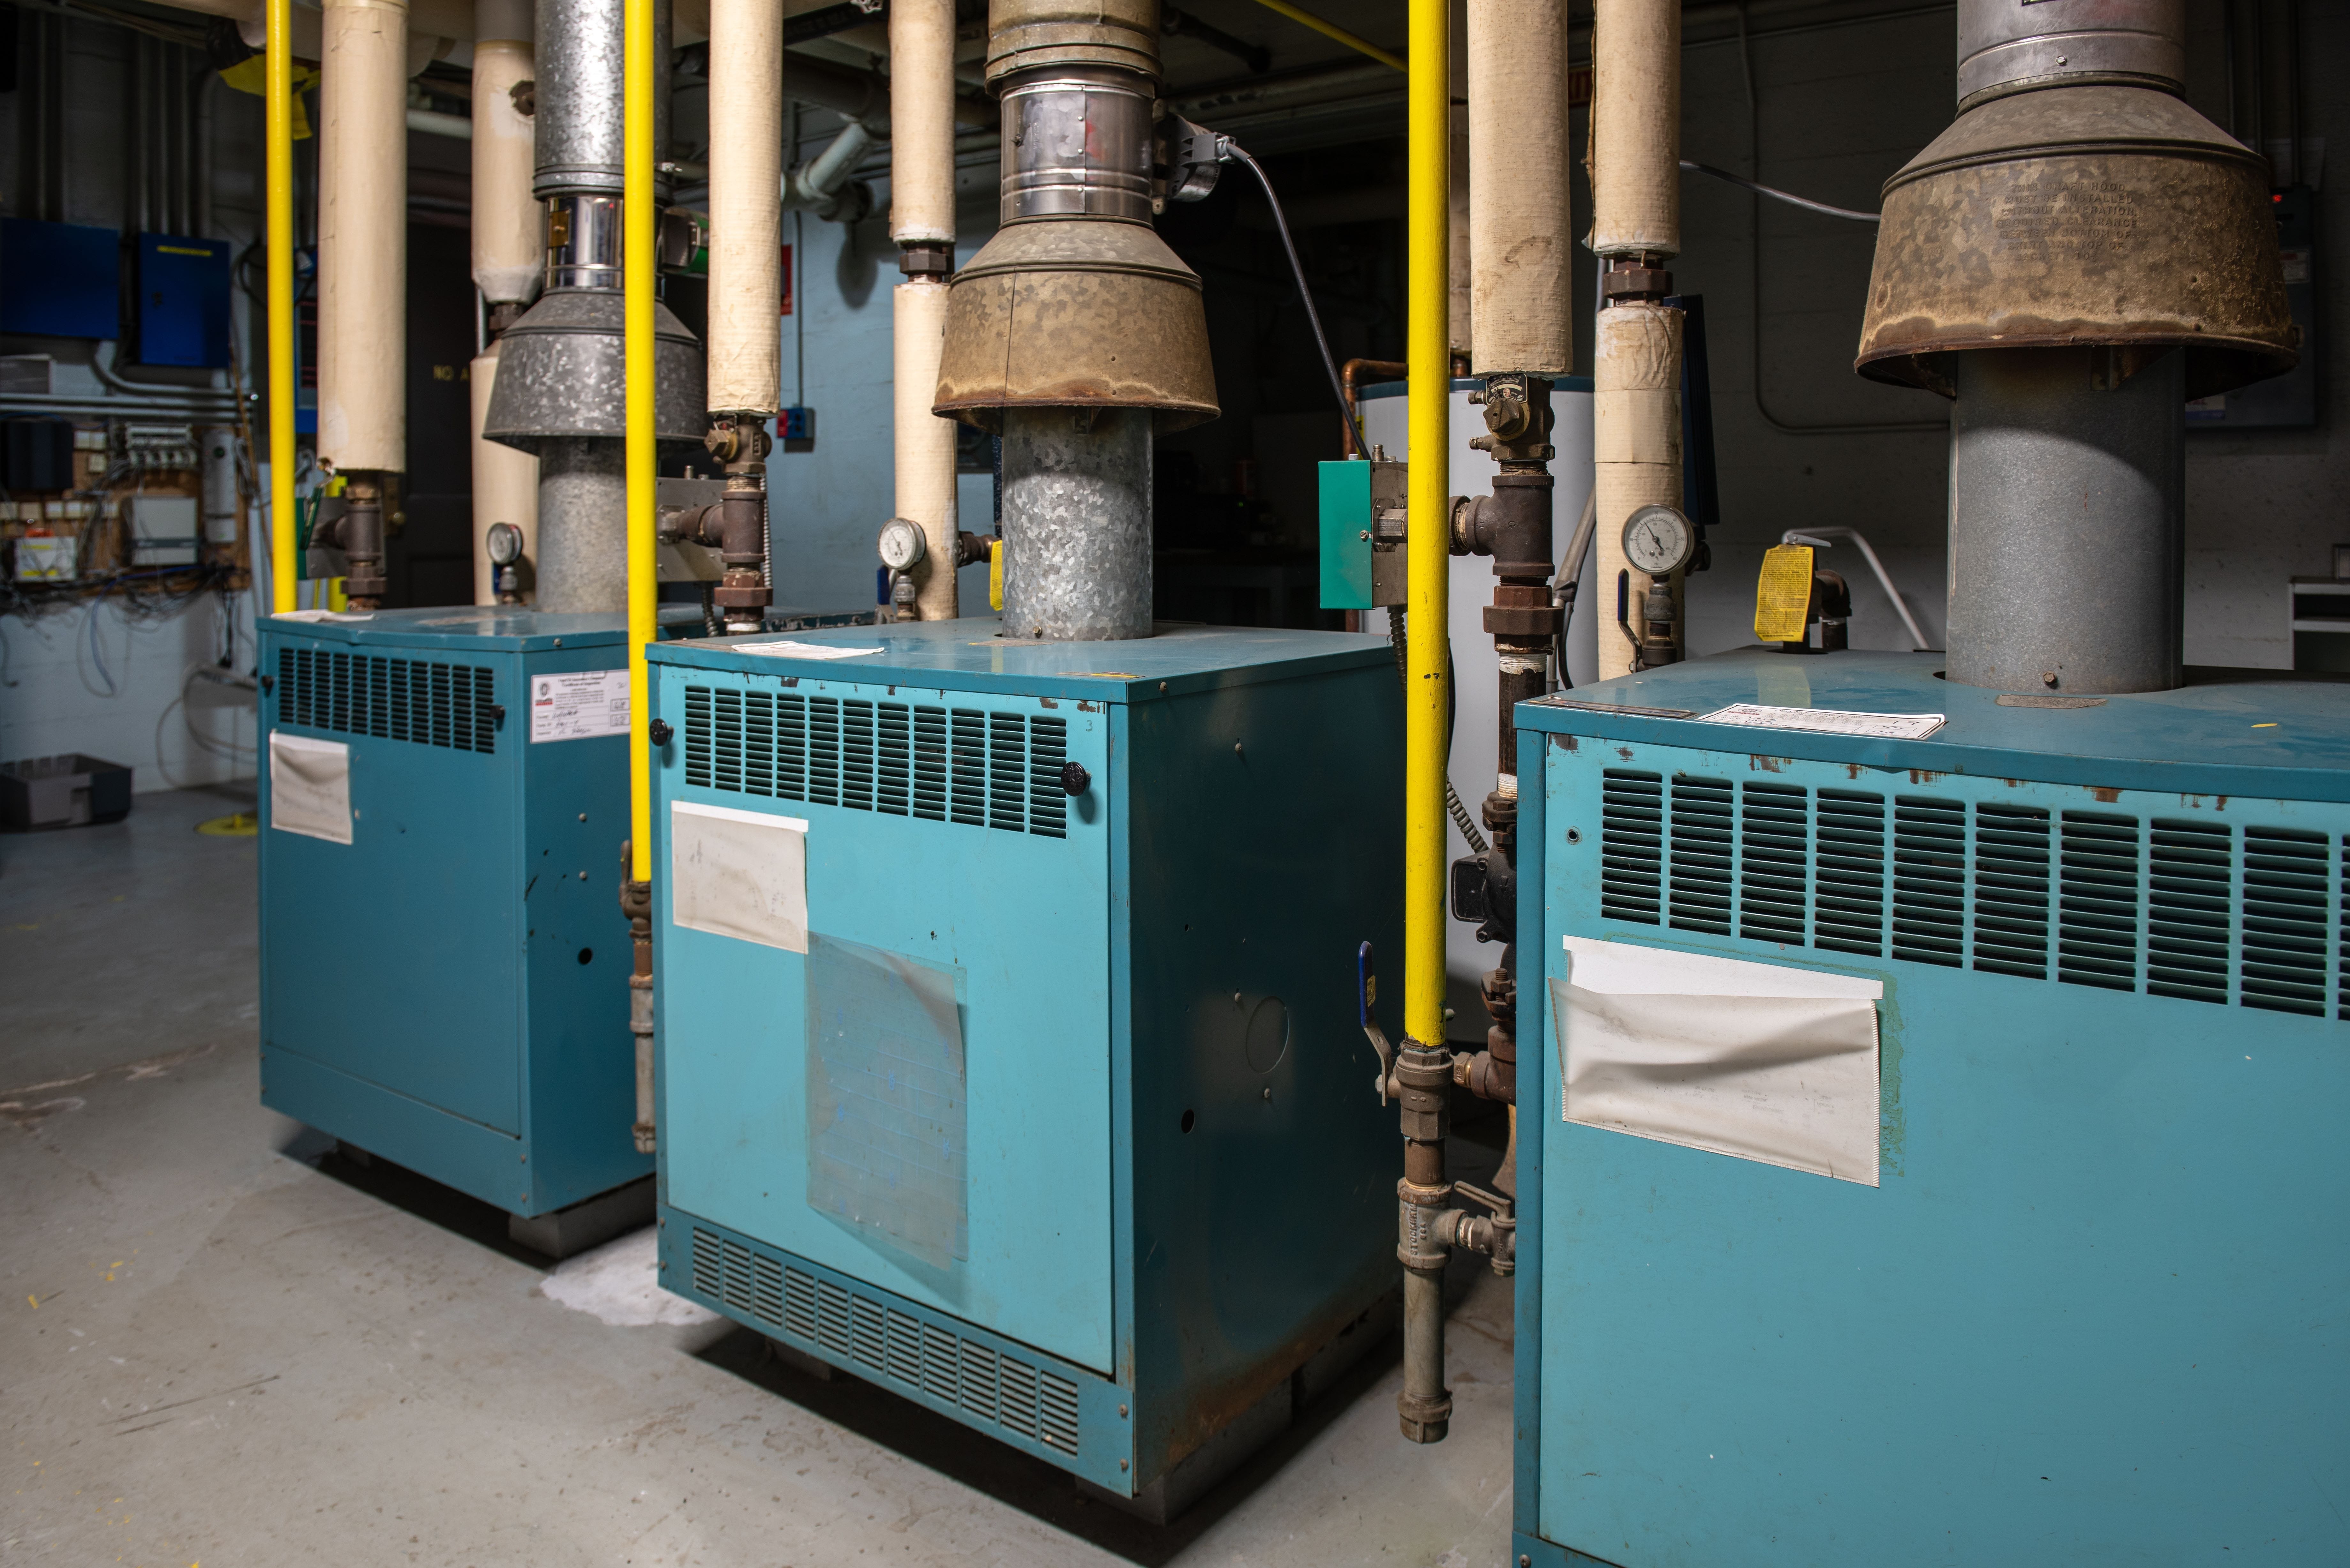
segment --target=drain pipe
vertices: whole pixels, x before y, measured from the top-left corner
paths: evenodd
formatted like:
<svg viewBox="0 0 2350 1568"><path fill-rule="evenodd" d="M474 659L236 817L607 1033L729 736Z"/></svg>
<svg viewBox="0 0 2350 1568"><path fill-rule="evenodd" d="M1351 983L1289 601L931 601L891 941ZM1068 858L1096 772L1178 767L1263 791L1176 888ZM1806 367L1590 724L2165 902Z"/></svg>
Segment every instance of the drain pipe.
<svg viewBox="0 0 2350 1568"><path fill-rule="evenodd" d="M349 557L345 590L354 609L376 609L384 592L385 511L388 487L405 469L406 116L408 9L404 0L328 0L323 14L319 191L317 451L321 464L346 477L347 511L319 532Z"/></svg>
<svg viewBox="0 0 2350 1568"><path fill-rule="evenodd" d="M930 409L943 354L955 240L954 182L954 0L899 0L889 8L891 230L904 279L893 291L895 512L921 529L925 547L910 567L914 618L951 620L960 614L957 577L956 424ZM862 128L853 122L841 140Z"/></svg>
<svg viewBox="0 0 2350 1568"><path fill-rule="evenodd" d="M951 285L933 409L1003 436L1003 636L1033 640L1104 640L1151 635L1151 439L1217 415L1199 279L1150 228L1157 200L1151 148L1159 70L1157 0L997 0L991 11L986 78L1002 97L1001 228Z"/></svg>
<svg viewBox="0 0 2350 1568"><path fill-rule="evenodd" d="M540 0L536 21L533 194L545 204L546 272L542 296L501 337L498 372L484 421L486 438L538 457L536 608L551 612L618 614L626 609L629 510L622 444L626 432L621 247L624 188L623 0ZM704 359L692 336L657 301L652 302L656 387L652 434L673 447L700 441L704 427ZM668 142L669 5L655 0L648 113L655 149ZM657 212L670 198L669 176L656 161L648 204Z"/></svg>
<svg viewBox="0 0 2350 1568"><path fill-rule="evenodd" d="M500 338L540 292L546 265L541 212L533 195L534 135L532 118L524 112L534 75L534 19L529 0L476 0L471 115L473 276L483 298L487 342L470 365L475 603L501 603L502 595L527 596L530 568L536 554L538 464L536 459L484 436L500 361ZM493 561L487 545L490 529L502 522L515 527L521 538L521 556L504 566Z"/></svg>
<svg viewBox="0 0 2350 1568"><path fill-rule="evenodd" d="M780 357L783 18L772 0L712 0L710 26L710 187L713 234L710 254L709 431L703 444L726 474L718 533L723 576L713 596L730 636L760 631L773 594L764 571L769 519L765 459L772 446L766 425L779 405Z"/></svg>
<svg viewBox="0 0 2350 1568"><path fill-rule="evenodd" d="M1667 265L1679 252L1679 142L1681 10L1679 0L1596 0L1593 34L1594 88L1590 168L1594 208L1590 248L1606 263L1600 286L1605 306L1594 323L1596 581L1604 597L1613 587L1625 609L1614 628L1603 613L1598 632L1598 676L1603 679L1675 661L1684 653L1683 566L1652 578L1627 561L1622 543L1625 524L1641 506L1682 504L1679 389L1683 324L1681 312L1662 303L1674 288Z"/></svg>

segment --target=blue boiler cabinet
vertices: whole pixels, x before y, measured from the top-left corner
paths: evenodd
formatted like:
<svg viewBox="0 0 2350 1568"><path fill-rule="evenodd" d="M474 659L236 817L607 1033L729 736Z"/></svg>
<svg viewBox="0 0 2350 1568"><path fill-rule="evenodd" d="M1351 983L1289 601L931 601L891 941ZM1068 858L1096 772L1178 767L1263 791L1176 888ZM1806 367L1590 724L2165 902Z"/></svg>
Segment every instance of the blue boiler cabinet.
<svg viewBox="0 0 2350 1568"><path fill-rule="evenodd" d="M261 706L267 737L261 763L261 1064L264 1104L355 1146L525 1219L553 1214L649 1175L653 1161L634 1148L634 1041L628 1028L629 938L617 898L619 845L629 833L624 638L620 618L458 607L387 611L343 622L261 618Z"/></svg>
<svg viewBox="0 0 2350 1568"><path fill-rule="evenodd" d="M2350 685L2261 671L2192 670L2183 690L2082 701L1946 683L1938 654L1742 652L1622 678L1520 706L1523 840L1540 859L1521 887L1520 950L1544 984L1522 1068L1514 1561L1647 1568L1951 1563L2332 1564L2350 1561L2350 1351L2339 1323L2350 1292L2350 951L2345 948L2345 845L2350 845ZM1851 1101L1862 1158L1838 1178L1659 1137L1652 1099L1604 1099L1609 1036L1575 971L1648 960L1627 948L1744 961L1851 994L1876 988L1877 1072ZM1761 730L1705 720L1732 702L1949 718L1923 740ZM1751 1088L1770 1057L1824 1064L1794 1034L1729 1063L1658 1038L1646 1069L1654 1083ZM1655 995L1634 998L1632 1014L1690 1015Z"/></svg>
<svg viewBox="0 0 2350 1568"><path fill-rule="evenodd" d="M1287 1422L1297 1383L1336 1353L1395 1283L1392 1117L1364 1090L1376 1064L1355 1016L1351 956L1359 942L1399 940L1401 706L1391 651L1375 637L1185 627L1137 641L1031 644L1003 641L989 618L812 634L795 646L867 651L821 659L760 639L671 642L651 651L657 739L655 926L661 1279L668 1288L1157 1511L1173 1512L1207 1476Z"/></svg>

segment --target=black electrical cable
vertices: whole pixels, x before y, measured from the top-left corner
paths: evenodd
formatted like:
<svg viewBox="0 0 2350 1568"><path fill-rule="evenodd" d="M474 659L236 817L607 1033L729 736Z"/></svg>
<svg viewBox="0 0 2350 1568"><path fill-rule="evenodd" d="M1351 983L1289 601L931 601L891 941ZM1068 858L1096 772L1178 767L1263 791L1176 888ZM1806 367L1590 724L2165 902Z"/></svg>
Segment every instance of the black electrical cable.
<svg viewBox="0 0 2350 1568"><path fill-rule="evenodd" d="M1329 381L1343 417L1355 430L1357 451L1369 451L1359 422L1348 410L1341 378L1316 311L1285 217L1284 210L1266 173L1250 153L1228 138L1219 138L1221 154L1243 163L1253 171L1265 194L1292 270L1298 294L1306 312Z"/></svg>
<svg viewBox="0 0 2350 1568"><path fill-rule="evenodd" d="M1881 214L1837 207L1770 187L1742 176L1691 161L1681 160L1679 167L1806 210L1839 218L1873 224L1881 223Z"/></svg>

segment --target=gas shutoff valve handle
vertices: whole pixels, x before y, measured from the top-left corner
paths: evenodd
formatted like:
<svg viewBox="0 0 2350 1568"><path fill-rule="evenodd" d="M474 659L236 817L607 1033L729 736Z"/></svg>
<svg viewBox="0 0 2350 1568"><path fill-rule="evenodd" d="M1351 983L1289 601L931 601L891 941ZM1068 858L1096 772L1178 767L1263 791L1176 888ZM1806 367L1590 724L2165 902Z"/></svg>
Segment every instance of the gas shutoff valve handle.
<svg viewBox="0 0 2350 1568"><path fill-rule="evenodd" d="M1376 1088L1383 1106L1388 1101L1395 1056L1394 1049L1378 1023L1375 1011L1377 987L1373 944L1367 940L1360 944L1357 958L1358 1021L1381 1064Z"/></svg>

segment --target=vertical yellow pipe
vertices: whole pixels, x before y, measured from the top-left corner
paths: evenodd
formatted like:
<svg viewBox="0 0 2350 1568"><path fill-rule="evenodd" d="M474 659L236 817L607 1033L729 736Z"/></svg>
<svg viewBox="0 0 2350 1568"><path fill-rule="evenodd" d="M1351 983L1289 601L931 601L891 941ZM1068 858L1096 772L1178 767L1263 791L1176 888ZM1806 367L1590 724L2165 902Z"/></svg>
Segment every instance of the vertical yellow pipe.
<svg viewBox="0 0 2350 1568"><path fill-rule="evenodd" d="M651 810L649 753L649 687L645 651L657 634L654 328L654 162L655 0L625 0L624 240L628 594L632 880L649 883L651 876Z"/></svg>
<svg viewBox="0 0 2350 1568"><path fill-rule="evenodd" d="M273 614L296 607L296 395L294 360L292 108L290 0L265 0L265 140L269 446Z"/></svg>
<svg viewBox="0 0 2350 1568"><path fill-rule="evenodd" d="M1405 1028L1411 1038L1431 1047L1444 1043L1445 935L1446 642L1449 554L1451 121L1449 0L1410 0L1408 34L1409 240L1407 348L1409 422L1406 801Z"/></svg>

